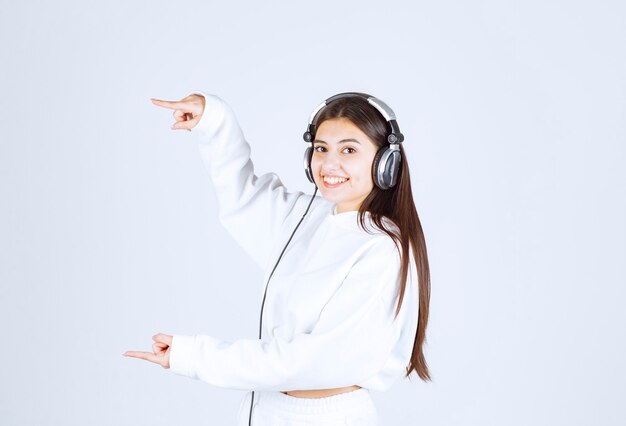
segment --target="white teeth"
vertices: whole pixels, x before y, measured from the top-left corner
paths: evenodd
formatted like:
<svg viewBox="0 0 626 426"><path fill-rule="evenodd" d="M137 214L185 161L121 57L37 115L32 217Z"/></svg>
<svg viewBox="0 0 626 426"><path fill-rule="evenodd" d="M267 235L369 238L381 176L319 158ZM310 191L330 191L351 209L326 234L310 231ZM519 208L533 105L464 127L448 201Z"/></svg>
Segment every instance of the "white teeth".
<svg viewBox="0 0 626 426"><path fill-rule="evenodd" d="M341 182L342 183L348 180L347 178L337 177L332 177L324 176L323 179L326 182L330 184L336 184Z"/></svg>

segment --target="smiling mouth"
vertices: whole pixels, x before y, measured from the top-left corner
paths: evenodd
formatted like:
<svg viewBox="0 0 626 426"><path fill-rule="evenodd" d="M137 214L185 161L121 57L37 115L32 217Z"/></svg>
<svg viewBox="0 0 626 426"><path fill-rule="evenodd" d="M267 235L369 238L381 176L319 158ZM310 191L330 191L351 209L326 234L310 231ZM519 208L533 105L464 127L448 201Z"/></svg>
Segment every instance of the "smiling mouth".
<svg viewBox="0 0 626 426"><path fill-rule="evenodd" d="M330 177L326 176L322 176L323 183L325 187L330 188L334 188L338 187L349 180L349 178L341 177L335 177L337 176Z"/></svg>

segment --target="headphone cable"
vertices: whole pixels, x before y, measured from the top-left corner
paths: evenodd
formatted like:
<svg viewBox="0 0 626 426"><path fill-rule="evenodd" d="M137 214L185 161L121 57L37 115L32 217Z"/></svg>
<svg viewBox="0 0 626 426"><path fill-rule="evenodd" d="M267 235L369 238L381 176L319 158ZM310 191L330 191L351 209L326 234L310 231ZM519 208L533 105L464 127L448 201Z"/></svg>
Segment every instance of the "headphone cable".
<svg viewBox="0 0 626 426"><path fill-rule="evenodd" d="M263 310L266 298L267 291L269 282L287 247L304 218L308 212L317 192L318 188L315 184L315 189L310 201L305 212L293 231L289 239L285 245L278 259L271 272L266 285L263 298L261 309L260 319L259 334L259 340L262 336L262 326ZM251 421L255 391L252 391L250 410L249 417L249 426L252 425Z"/></svg>

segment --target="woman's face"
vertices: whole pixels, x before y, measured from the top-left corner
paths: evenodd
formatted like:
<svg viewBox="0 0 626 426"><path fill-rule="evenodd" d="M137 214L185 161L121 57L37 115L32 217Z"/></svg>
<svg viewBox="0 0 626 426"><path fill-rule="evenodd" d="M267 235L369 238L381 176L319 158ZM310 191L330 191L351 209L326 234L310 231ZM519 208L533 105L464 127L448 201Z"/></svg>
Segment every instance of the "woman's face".
<svg viewBox="0 0 626 426"><path fill-rule="evenodd" d="M372 163L378 148L370 138L348 119L340 118L327 120L318 126L313 144L314 149L311 163L311 167L315 182L320 191L323 198L337 204L337 213L356 210L374 187L371 172Z"/></svg>

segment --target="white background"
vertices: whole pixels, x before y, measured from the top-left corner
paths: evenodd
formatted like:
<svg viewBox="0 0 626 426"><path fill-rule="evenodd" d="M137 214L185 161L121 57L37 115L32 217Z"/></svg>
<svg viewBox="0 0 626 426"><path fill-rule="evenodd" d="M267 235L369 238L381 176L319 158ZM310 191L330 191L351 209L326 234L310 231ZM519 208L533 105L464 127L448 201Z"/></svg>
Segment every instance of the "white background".
<svg viewBox="0 0 626 426"><path fill-rule="evenodd" d="M473 1L402 2L326 1L306 2L110 1L91 6L82 1L24 2L1 0L0 17L0 425L231 425L244 391L223 389L176 375L153 363L121 356L125 350L150 350L152 334L207 334L227 340L257 337L260 303L257 287L262 274L219 224L210 179L201 162L195 133L171 130L172 112L151 105L149 97L177 100L196 89L219 95L233 107L250 143L257 174L275 171L290 190L313 191L302 170L303 135L311 110L325 98L342 91L366 91L387 102L396 111L411 169L417 208L425 232L432 275L431 313L425 354L434 380L427 384L414 375L383 393L372 392L384 425L625 425L624 304L626 277L626 148L626 5L617 1Z"/></svg>

